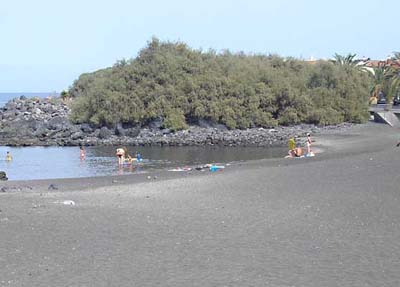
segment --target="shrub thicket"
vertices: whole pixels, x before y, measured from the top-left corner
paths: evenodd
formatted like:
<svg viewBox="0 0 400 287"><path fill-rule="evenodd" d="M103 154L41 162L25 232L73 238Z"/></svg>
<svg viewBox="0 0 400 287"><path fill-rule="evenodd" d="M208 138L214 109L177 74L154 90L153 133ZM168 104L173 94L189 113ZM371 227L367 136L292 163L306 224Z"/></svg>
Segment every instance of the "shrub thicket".
<svg viewBox="0 0 400 287"><path fill-rule="evenodd" d="M292 58L283 58L273 55L248 55L241 53L233 54L228 51L217 53L213 51L204 52L191 49L183 43L161 42L154 38L139 54L135 59L118 61L113 67L80 76L69 90L69 95L73 98L71 119L75 122L91 124L97 126L107 125L111 126L121 123L127 125L142 125L159 118L163 118L165 127L175 130L187 128L187 122L194 122L201 119L223 124L230 128L268 127L304 123L312 123L320 125L336 124L344 121L353 122L361 122L367 119L368 115L367 109L371 79L368 74L354 67L347 67L326 61L322 61L312 64Z"/></svg>

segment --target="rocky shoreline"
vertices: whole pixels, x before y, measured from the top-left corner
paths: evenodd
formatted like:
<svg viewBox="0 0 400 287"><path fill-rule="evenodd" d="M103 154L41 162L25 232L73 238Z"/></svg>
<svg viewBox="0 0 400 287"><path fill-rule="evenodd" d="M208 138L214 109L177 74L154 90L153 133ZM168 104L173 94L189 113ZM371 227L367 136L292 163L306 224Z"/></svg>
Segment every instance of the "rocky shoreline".
<svg viewBox="0 0 400 287"><path fill-rule="evenodd" d="M8 102L0 111L0 145L15 146L69 146L86 145L90 146L97 145L170 146L189 146L210 145L233 146L252 146L269 147L286 145L289 137L303 138L308 131L314 134L331 130L346 129L352 125L347 123L335 126L319 127L312 125L300 125L292 127L278 127L269 129L261 128L255 128L243 130L229 130L224 126L202 121L186 130L175 132L162 128L162 120L156 120L143 127L125 127L119 124L113 128L104 127L95 128L87 124L72 124L68 118L70 111L70 107L59 98L44 99L36 98L27 98L22 96Z"/></svg>

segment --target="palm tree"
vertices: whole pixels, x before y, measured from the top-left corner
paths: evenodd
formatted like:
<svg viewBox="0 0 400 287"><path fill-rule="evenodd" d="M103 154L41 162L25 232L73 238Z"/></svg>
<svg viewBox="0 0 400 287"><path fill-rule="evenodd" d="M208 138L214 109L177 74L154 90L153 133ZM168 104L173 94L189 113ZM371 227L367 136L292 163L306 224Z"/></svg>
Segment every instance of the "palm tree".
<svg viewBox="0 0 400 287"><path fill-rule="evenodd" d="M352 54L350 53L345 56L335 53L331 62L348 70L367 71L366 67L360 63L364 61L356 58L356 54Z"/></svg>
<svg viewBox="0 0 400 287"><path fill-rule="evenodd" d="M387 102L390 103L392 102L394 96L399 92L400 86L400 52L394 52L390 62L386 64L386 70L385 74L386 82L386 92Z"/></svg>
<svg viewBox="0 0 400 287"><path fill-rule="evenodd" d="M388 103L391 103L394 97L398 91L400 86L400 69L390 66L392 67L388 67L386 73L385 77L386 81L386 88L385 86L386 94L386 99Z"/></svg>
<svg viewBox="0 0 400 287"><path fill-rule="evenodd" d="M371 74L373 78L373 83L371 89L371 96L376 98L376 99L380 98L381 93L385 96L387 107L386 105L386 109L390 109L393 98L399 91L400 85L400 69L387 65L375 68L374 68Z"/></svg>
<svg viewBox="0 0 400 287"><path fill-rule="evenodd" d="M400 52L393 52L393 55L392 60L396 61L400 61Z"/></svg>
<svg viewBox="0 0 400 287"><path fill-rule="evenodd" d="M371 96L377 98L378 98L379 94L384 92L385 80L385 68L383 67L375 67L377 68L373 68L373 71L369 71L373 78L373 83L371 89Z"/></svg>
<svg viewBox="0 0 400 287"><path fill-rule="evenodd" d="M356 55L357 54L353 54L349 53L349 54L345 56L335 53L334 57L333 55L333 60L330 60L334 63L341 66L349 66L354 67L358 65L360 61L360 60L355 59Z"/></svg>

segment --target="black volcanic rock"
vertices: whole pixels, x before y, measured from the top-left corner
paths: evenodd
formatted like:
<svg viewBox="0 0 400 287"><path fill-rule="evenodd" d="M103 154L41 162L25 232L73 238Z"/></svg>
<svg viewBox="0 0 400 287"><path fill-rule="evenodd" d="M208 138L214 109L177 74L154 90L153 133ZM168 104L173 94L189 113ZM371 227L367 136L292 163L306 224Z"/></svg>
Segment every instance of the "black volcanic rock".
<svg viewBox="0 0 400 287"><path fill-rule="evenodd" d="M0 110L0 144L15 146L38 145L46 146L53 145L67 146L88 145L135 145L184 146L191 145L195 146L204 145L239 146L286 146L289 137L305 137L307 132L317 133L322 130L328 131L346 128L349 124L321 128L311 125L301 125L292 127L260 128L254 128L243 130L228 130L226 126L218 124L208 120L200 119L187 130L172 132L168 129L163 128L163 118L157 118L142 127L138 126L118 124L113 128L104 127L96 128L86 124L74 124L69 121L70 108L60 99L17 98L10 101Z"/></svg>
<svg viewBox="0 0 400 287"><path fill-rule="evenodd" d="M6 177L6 172L2 171L0 171L0 181L7 181L8 179L7 175Z"/></svg>

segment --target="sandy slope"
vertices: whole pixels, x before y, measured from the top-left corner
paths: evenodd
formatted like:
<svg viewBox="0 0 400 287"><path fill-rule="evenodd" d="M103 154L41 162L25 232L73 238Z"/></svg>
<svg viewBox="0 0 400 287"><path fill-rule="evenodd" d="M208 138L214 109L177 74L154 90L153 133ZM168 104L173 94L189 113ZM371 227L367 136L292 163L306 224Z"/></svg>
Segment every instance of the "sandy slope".
<svg viewBox="0 0 400 287"><path fill-rule="evenodd" d="M47 191L48 181L9 183L5 185L26 184L34 188L28 192L8 192L0 194L0 286L400 286L400 193L399 184L400 148L393 147L400 135L399 131L381 125L369 125L355 128L345 133L324 135L316 138L316 147L324 152L311 159L280 159L255 161L231 167L222 173L185 176L161 172L156 180L147 180L145 176L133 177L110 178L63 180L56 181L59 191ZM69 206L61 203L65 200L73 200L77 205Z"/></svg>

